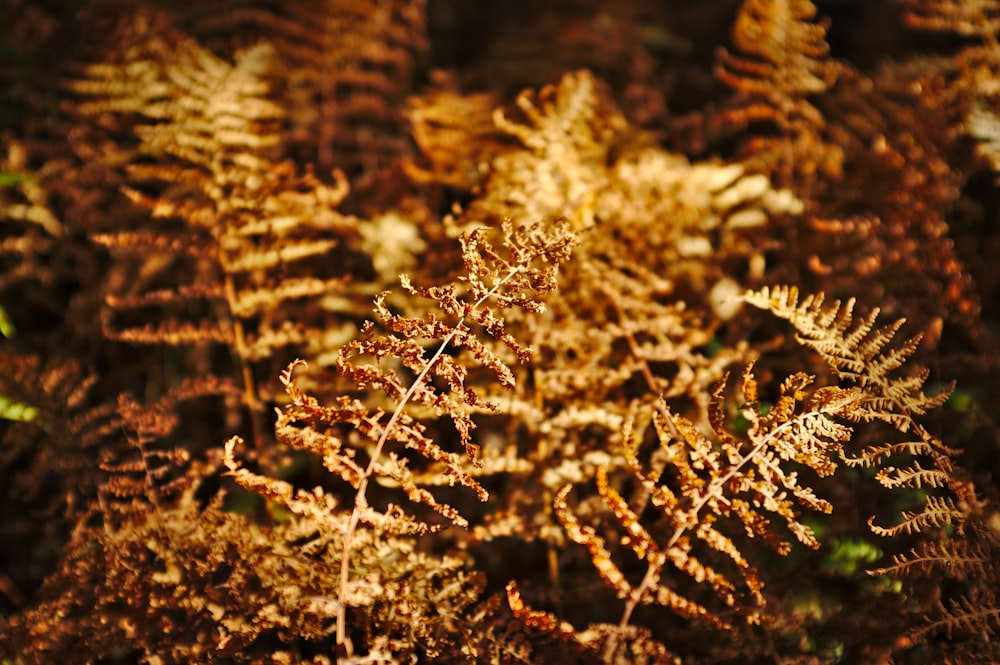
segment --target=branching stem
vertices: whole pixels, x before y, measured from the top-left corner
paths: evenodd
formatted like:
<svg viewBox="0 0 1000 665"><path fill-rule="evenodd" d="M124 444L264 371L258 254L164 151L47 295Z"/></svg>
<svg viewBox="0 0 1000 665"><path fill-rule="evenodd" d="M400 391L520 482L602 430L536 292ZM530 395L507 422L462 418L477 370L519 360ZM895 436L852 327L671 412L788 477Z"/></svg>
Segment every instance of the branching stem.
<svg viewBox="0 0 1000 665"><path fill-rule="evenodd" d="M367 506L366 493L369 481L374 472L388 438L410 400L424 382L433 367L443 354L459 332L457 325L442 341L434 354L428 361L403 395L382 430L363 475L361 476L355 496L354 507L344 533L340 573L340 602L337 607L337 645L346 646L346 605L347 591L350 579L349 572L351 550L354 536L362 518L363 507ZM509 269L506 275L495 283L490 290L474 303L469 313L474 312L499 291L499 289L525 268L523 263Z"/></svg>

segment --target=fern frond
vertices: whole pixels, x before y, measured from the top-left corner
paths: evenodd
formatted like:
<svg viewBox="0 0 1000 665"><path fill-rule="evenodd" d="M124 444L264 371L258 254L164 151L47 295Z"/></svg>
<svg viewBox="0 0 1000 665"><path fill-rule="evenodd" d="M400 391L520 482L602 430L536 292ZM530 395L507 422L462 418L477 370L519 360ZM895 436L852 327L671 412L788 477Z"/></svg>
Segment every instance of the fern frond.
<svg viewBox="0 0 1000 665"><path fill-rule="evenodd" d="M839 179L844 155L843 147L824 139L822 132L826 124L823 114L814 104L816 97L829 90L834 84L841 68L830 57L826 34L830 21L817 18L817 7L809 0L744 0L739 10L732 31L733 50L718 48L714 76L734 92L727 107L709 119L708 125L732 126L735 130L756 122L769 122L777 127L779 137L757 135L746 141L742 151L750 170L771 173L789 185L795 176L807 184L815 182L817 172Z"/></svg>
<svg viewBox="0 0 1000 665"><path fill-rule="evenodd" d="M902 431L906 431L911 414L922 414L943 404L951 393L951 386L930 397L922 391L928 375L923 372L900 378L888 376L903 365L916 349L922 336L916 335L891 350L884 351L904 322L899 320L877 330L874 325L878 312L877 308L860 323L853 323L854 299L843 304L839 300L825 306L822 296L808 296L800 302L797 288L785 286L766 287L744 294L743 300L789 321L797 331L796 339L802 344L815 350L839 377L853 382L863 391L865 409L855 416L862 419L880 419L889 421Z"/></svg>
<svg viewBox="0 0 1000 665"><path fill-rule="evenodd" d="M323 174L339 168L355 179L371 178L379 171L398 162L409 153L399 110L429 50L426 21L426 1L394 0L390 2L327 0L320 3L298 0L284 4L280 11L258 10L251 15L258 31L272 42L279 60L270 77L284 108L288 109L287 127L281 140L294 152L303 153Z"/></svg>
<svg viewBox="0 0 1000 665"><path fill-rule="evenodd" d="M993 574L993 553L988 545L981 543L973 543L967 538L947 541L926 541L904 555L894 555L892 565L871 570L870 575L928 575L944 570L952 577L960 577L983 581Z"/></svg>
<svg viewBox="0 0 1000 665"><path fill-rule="evenodd" d="M597 572L627 603L619 626L624 629L638 604L658 603L685 617L699 620L720 629L733 630L731 620L689 595L666 584L671 569L712 591L724 607L742 614L752 624L766 617L762 580L737 537L742 534L772 542L781 554L791 549L771 524L770 515L779 516L798 541L815 548L819 543L814 533L799 517L799 507L828 513L832 506L801 481L796 466L810 467L819 475L829 475L836 467L835 459L853 433L852 426L838 422L855 407L860 395L856 389L811 388L812 378L801 373L784 381L777 404L765 413L757 399L757 386L752 364L744 371L742 413L751 424L743 437L730 432L724 405L725 380L715 389L711 406L711 423L716 439L707 438L693 423L662 406L651 415L665 463L661 471L647 470L638 458L638 446L630 422L624 429L626 458L631 471L639 481L656 510L655 519L643 518L611 485L606 467L597 470L597 489L622 534L617 541L647 564L647 572L638 586L630 583L615 562L614 545L574 515L566 500L573 485L566 485L556 496L555 511L571 539L587 548Z"/></svg>
<svg viewBox="0 0 1000 665"><path fill-rule="evenodd" d="M462 94L449 90L434 89L408 99L406 113L414 140L421 154L421 161L409 161L404 164L408 176L417 182L431 182L468 190L481 181L484 175L478 165L504 151L504 146L500 139L500 134L493 122L493 109L499 105L499 96L494 93Z"/></svg>
<svg viewBox="0 0 1000 665"><path fill-rule="evenodd" d="M556 496L556 513L571 539L586 547L601 578L627 602L620 625L624 629L638 603L661 603L677 613L721 626L730 624L708 606L661 582L669 568L712 590L723 603L755 623L765 617L761 580L742 547L725 529L732 519L747 536L773 541L781 554L791 549L771 524L770 515L779 516L796 539L812 548L820 545L815 533L800 519L800 507L830 513L833 505L818 496L800 475L804 467L823 477L834 473L860 423L879 421L893 425L900 433L915 433L920 441L874 446L850 462L878 466L886 457L904 454L931 459L934 466L927 470L917 458L907 470L885 465L876 477L885 486L961 490L950 463L950 451L912 419L942 401L940 394L928 398L922 391L928 374L922 370L901 379L894 376L915 351L915 341L892 344L902 322L876 328L876 311L855 324L852 302L824 305L822 295L799 300L794 287L746 293L744 299L792 322L800 343L816 351L845 385L816 387L814 377L800 372L783 380L773 406L762 408L752 363L743 373L741 414L749 424L744 435L732 433L725 403L725 379L714 389L708 411L715 439L709 439L694 424L662 405L651 414L665 462L658 471L647 471L638 459L631 424L624 431L627 464L658 511L654 521L643 517L611 486L607 467L597 470L597 490L621 534L616 544L574 515L567 502L572 485L566 485ZM887 529L870 524L876 534L888 536L965 523L967 511L949 498L931 494L921 511L904 514L904 523ZM647 563L647 572L638 587L630 583L615 561L619 544ZM974 501L965 491L963 501Z"/></svg>
<svg viewBox="0 0 1000 665"><path fill-rule="evenodd" d="M567 219L578 232L593 224L592 204L596 191L608 182L607 160L618 136L627 130L627 122L604 93L603 85L591 73L582 71L564 75L557 85L547 86L536 93L527 90L515 100L519 113L511 118L501 109L494 110L493 121L497 128L521 144L521 150L505 150L493 160L493 174L484 184L484 193L467 212L470 221L499 221L507 217L518 219Z"/></svg>
<svg viewBox="0 0 1000 665"><path fill-rule="evenodd" d="M829 21L815 21L817 10L814 4L808 0L747 0L742 5L733 29L733 41L740 55L734 55L723 49L719 51L720 64L716 70L716 76L733 89L763 97L793 100L803 98L806 94L824 91L831 85L833 73L826 59L830 46L824 41ZM775 113L788 113L787 102L776 101Z"/></svg>
<svg viewBox="0 0 1000 665"><path fill-rule="evenodd" d="M859 324L851 324L852 300L843 305L838 301L824 307L821 296L807 296L800 304L796 287L778 286L744 294L746 301L792 323L797 332L796 338L800 343L817 351L837 376L852 383L859 394L855 408L840 415L856 422L885 422L900 433L914 435L918 440L901 443L876 444L857 457L844 456L848 464L873 466L888 456L902 452L929 457L935 468L926 469L916 463L908 469L883 468L877 477L886 487L946 487L958 496L965 496L969 493L955 476L951 458L957 453L924 429L914 418L942 405L952 393L953 385L929 397L923 391L930 372L920 367L901 377L893 375L915 352L920 336L916 336L894 347L889 346L902 324L901 320L880 329L873 327L877 309Z"/></svg>
<svg viewBox="0 0 1000 665"><path fill-rule="evenodd" d="M930 633L944 633L950 640L954 634L993 635L1000 631L1000 609L995 602L991 603L985 603L980 599L964 597L947 603L939 603L937 609L938 618L928 622L926 626L913 633L913 637L919 640L925 638Z"/></svg>
<svg viewBox="0 0 1000 665"><path fill-rule="evenodd" d="M81 97L71 110L93 123L108 114L132 113L138 152L125 167L129 185L122 191L132 202L147 209L152 217L141 231L126 227L93 236L119 258L102 319L107 337L140 344L199 346L225 345L236 360L245 388L245 402L258 422L261 417L259 374L273 375L293 357L308 352L325 359L329 350L320 348L321 340L345 336L329 331L328 294L341 290L351 252L361 252L356 220L335 211L348 192L342 176L328 186L309 173L300 176L292 164L280 162L280 126L285 112L270 99L269 75L276 63L273 48L262 44L239 53L232 64L216 56L168 24L160 14L141 9L121 23L148 30L147 21L157 21L157 34L145 45L134 46L123 63L90 65L65 86ZM343 299L335 305L345 314L338 326L360 318L364 309ZM275 396L265 387L264 399Z"/></svg>
<svg viewBox="0 0 1000 665"><path fill-rule="evenodd" d="M907 554L894 556L893 564L870 572L874 575L896 575L906 578L931 580L943 591L936 594L934 606L925 613L922 624L910 631L913 642L936 646L933 635L942 634L948 638L947 646L939 647L941 652L954 657L956 662L992 662L994 655L989 646L1000 629L1000 599L997 594L997 555L1000 550L1000 534L996 512L980 510L983 506L968 505L967 499L960 503L939 500L934 502L933 510L940 514L931 522L932 526L955 524L960 527L954 530L948 538L922 541ZM924 525L917 525L916 530L924 529ZM948 593L945 588L955 589Z"/></svg>
<svg viewBox="0 0 1000 665"><path fill-rule="evenodd" d="M583 636L569 622L561 620L551 613L535 609L527 605L522 598L516 582L512 581L506 587L506 596L507 604L516 619L522 623L530 632L544 636L554 642L553 656L561 661L584 663L593 662L596 655L594 647L584 641Z"/></svg>
<svg viewBox="0 0 1000 665"><path fill-rule="evenodd" d="M101 397L107 387L78 363L61 357L50 348L47 358L14 352L6 339L0 355L0 401L4 419L0 424L0 539L12 545L0 549L0 566L5 572L0 576L6 603L28 602L25 594L37 580L32 570L56 571L61 550L51 546L68 538L76 522L85 520L91 506L99 494L101 481L100 458L118 453L126 446L121 435L122 422L116 411L116 404Z"/></svg>
<svg viewBox="0 0 1000 665"><path fill-rule="evenodd" d="M64 304L54 305L49 300L62 297L58 288L52 289L53 285L82 279L87 283L96 276L73 274L80 260L80 248L66 239L69 227L57 216L64 213L53 208L48 190L33 174L28 162L33 158L27 145L7 136L0 151L0 295L6 308L0 338L10 337L15 329L11 317L29 319L38 306L60 310Z"/></svg>
<svg viewBox="0 0 1000 665"><path fill-rule="evenodd" d="M106 455L100 466L107 476L100 488L101 507L106 520L106 529L119 528L117 510L121 505L137 499L158 509L165 509L189 488L193 480L187 473L192 452L175 438L183 423L178 414L182 404L214 397L226 399L238 398L241 390L232 382L222 377L187 378L150 406L141 405L128 395L120 395L118 403L118 411L122 421L121 428L126 434L132 454L113 457Z"/></svg>
<svg viewBox="0 0 1000 665"><path fill-rule="evenodd" d="M575 542L585 546L590 553L591 560L596 570L606 585L615 590L619 597L624 598L631 594L632 588L622 571L614 564L612 554L608 548L605 540L590 526L581 524L569 506L566 500L572 489L572 484L567 484L557 494L553 502L553 507L569 537Z"/></svg>
<svg viewBox="0 0 1000 665"><path fill-rule="evenodd" d="M961 35L982 37L989 42L995 43L997 33L1000 29L1000 3L995 0L907 0L904 4L906 8L905 21L912 27L920 29L951 32Z"/></svg>
<svg viewBox="0 0 1000 665"><path fill-rule="evenodd" d="M965 478L953 461L959 452L943 444L915 419L929 410L941 406L951 393L951 387L929 397L923 392L929 372L919 367L902 377L895 376L915 352L919 336L893 345L902 320L877 330L874 326L876 310L859 324L851 324L852 301L824 306L821 297L807 297L800 303L795 288L779 287L745 294L745 300L793 323L800 343L817 351L839 378L852 384L855 401L853 408L836 415L853 423L876 422L887 424L908 440L870 445L855 457L840 452L847 465L877 468L876 480L890 490L909 488L921 490L927 496L919 510L903 511L901 522L890 527L878 526L873 516L867 523L874 534L885 537L938 533L940 541L926 539L906 555L895 557L892 565L869 571L873 575L924 576L943 573L959 578L976 574L988 580L995 576L995 566L988 564L996 549L996 529L984 519L985 502L977 497L974 485ZM998 627L997 599L988 581L971 588L991 588L973 601L971 595L940 603L925 626L912 633L913 640L925 642L932 631L992 634Z"/></svg>
<svg viewBox="0 0 1000 665"><path fill-rule="evenodd" d="M865 468L879 467L887 459L894 455L907 455L912 457L933 455L939 453L949 456L956 456L960 451L942 446L934 445L923 439L919 440L868 446L855 458L846 452L843 457L844 462L849 466L855 466Z"/></svg>
<svg viewBox="0 0 1000 665"><path fill-rule="evenodd" d="M1000 118L994 111L982 104L976 104L969 112L965 124L966 131L976 142L976 151L990 166L995 173L1000 173Z"/></svg>
<svg viewBox="0 0 1000 665"><path fill-rule="evenodd" d="M876 477L883 486L891 489L901 487L924 488L934 488L947 487L952 479L949 469L923 469L916 460L911 467L901 469L893 466L887 466L880 469Z"/></svg>
<svg viewBox="0 0 1000 665"><path fill-rule="evenodd" d="M506 330L505 312L515 308L537 313L543 309L542 298L556 287L555 270L568 257L573 239L565 224L516 225L508 219L502 227L504 246L490 244L485 229L474 229L462 241L465 274L455 283L438 287L417 287L404 275L401 284L411 295L432 300L439 311L428 311L420 318L394 313L385 303L386 294L376 296L374 310L382 326L381 333L371 321L362 328L362 337L345 344L336 362L338 371L364 391L384 393L393 410L372 409L359 399L343 395L327 407L298 387L291 374L303 361L293 361L280 376L291 403L279 411L278 434L285 443L322 455L325 467L354 489L354 503L349 522L342 535L341 598L345 597L350 580L349 563L355 535L361 525L390 533L443 528L408 517L403 509L390 503L386 511L371 508L367 494L371 482L385 479L384 487L398 487L412 504L426 506L454 524L465 527L468 523L458 509L441 501L419 483L406 450L431 463L437 476L444 475L449 485L459 484L473 490L481 501L489 496L456 453L448 451L428 431L415 407L430 409L435 417L449 417L468 458L475 463L477 450L471 439L473 410L494 410L467 382L470 367L479 365L490 371L503 386L513 386L514 376L498 349L505 347L523 362L532 354ZM337 615L338 642L344 644L346 615L343 604ZM235 463L230 462L230 473L242 473ZM249 485L261 482L242 474Z"/></svg>
<svg viewBox="0 0 1000 665"><path fill-rule="evenodd" d="M869 518L869 525L873 532L881 536L896 536L902 534L913 534L923 532L932 528L953 527L961 527L968 518L968 511L958 506L953 499L945 497L928 496L922 509L918 512L904 511L902 514L903 520L900 524L886 528L876 525L873 518Z"/></svg>

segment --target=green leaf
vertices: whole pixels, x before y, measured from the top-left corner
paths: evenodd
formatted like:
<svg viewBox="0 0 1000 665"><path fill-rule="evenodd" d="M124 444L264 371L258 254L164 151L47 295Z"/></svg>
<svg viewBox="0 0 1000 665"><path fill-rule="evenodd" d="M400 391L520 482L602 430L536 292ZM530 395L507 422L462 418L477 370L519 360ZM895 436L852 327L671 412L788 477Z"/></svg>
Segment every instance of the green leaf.
<svg viewBox="0 0 1000 665"><path fill-rule="evenodd" d="M34 420L37 416L38 410L32 406L13 401L6 397L0 395L0 419L23 422L29 422Z"/></svg>
<svg viewBox="0 0 1000 665"><path fill-rule="evenodd" d="M4 308L0 305L0 335L6 338L11 338L17 335L16 327Z"/></svg>
<svg viewBox="0 0 1000 665"><path fill-rule="evenodd" d="M880 548L865 540L846 538L836 540L834 550L826 557L825 562L827 566L847 575L854 574L862 564L872 563L880 558L883 553Z"/></svg>
<svg viewBox="0 0 1000 665"><path fill-rule="evenodd" d="M29 176L12 172L0 170L0 186L11 186L20 184L32 180Z"/></svg>
<svg viewBox="0 0 1000 665"><path fill-rule="evenodd" d="M971 392L966 390L955 390L949 398L947 403L948 407L957 412L962 413L968 412L973 406L975 402L975 398Z"/></svg>

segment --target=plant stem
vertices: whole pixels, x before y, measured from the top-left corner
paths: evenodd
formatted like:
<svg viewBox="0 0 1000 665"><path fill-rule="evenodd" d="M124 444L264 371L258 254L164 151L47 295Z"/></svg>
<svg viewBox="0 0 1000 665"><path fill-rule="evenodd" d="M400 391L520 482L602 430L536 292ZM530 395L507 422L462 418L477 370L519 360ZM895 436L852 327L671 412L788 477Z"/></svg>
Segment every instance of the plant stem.
<svg viewBox="0 0 1000 665"><path fill-rule="evenodd" d="M353 510L344 533L340 573L340 595L337 613L337 645L346 646L346 599L349 582L349 566L353 538L362 518L362 508L367 506L366 493L368 485L389 436L402 414L405 407L422 384L435 364L441 357L459 332L457 326L444 338L434 354L428 361L403 395L384 427L372 453L371 458L358 484ZM520 265L509 269L508 273L472 306L470 313L475 311L481 306L505 284L524 268Z"/></svg>

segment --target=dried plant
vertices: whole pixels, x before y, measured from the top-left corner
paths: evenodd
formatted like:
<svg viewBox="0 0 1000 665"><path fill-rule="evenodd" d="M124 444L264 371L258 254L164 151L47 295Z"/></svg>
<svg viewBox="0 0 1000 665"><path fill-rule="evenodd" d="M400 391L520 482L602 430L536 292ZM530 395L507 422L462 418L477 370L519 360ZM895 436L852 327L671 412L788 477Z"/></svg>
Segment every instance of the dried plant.
<svg viewBox="0 0 1000 665"><path fill-rule="evenodd" d="M733 26L733 42L736 53L720 48L715 72L717 77L734 91L733 108L723 111L723 119L739 126L762 121L773 123L777 127L778 139L755 135L741 149L756 170L779 173L783 186L797 182L801 188L811 188L817 172L828 178L838 178L843 157L837 146L823 140L824 116L811 100L830 89L838 74L838 65L830 58L826 35L829 22L817 18L817 9L810 0L761 0L742 3Z"/></svg>
<svg viewBox="0 0 1000 665"><path fill-rule="evenodd" d="M275 60L266 78L284 112L280 131L282 144L289 154L314 163L322 179L335 169L346 173L363 200L370 204L393 199L388 193L370 189L376 185L387 189L393 182L384 176L411 152L399 108L427 61L429 47L425 0L383 2L328 0L320 3L298 0L277 5L257 2L233 2L223 9L189 2L179 10L183 22L192 33L230 53L265 39L275 50Z"/></svg>
<svg viewBox="0 0 1000 665"><path fill-rule="evenodd" d="M85 374L76 362L14 353L6 349L0 356L0 391L4 424L0 444L0 484L3 488L2 535L5 542L18 544L5 549L0 561L4 572L0 576L0 590L13 607L22 609L56 561L77 520L84 514L98 483L98 462L101 454L111 454L120 448L116 441L121 422L116 416L114 403L95 401L97 377ZM36 525L39 520L46 521L46 529L39 531Z"/></svg>
<svg viewBox="0 0 1000 665"><path fill-rule="evenodd" d="M408 175L417 182L432 182L438 185L470 190L481 181L484 175L482 165L505 147L500 139L500 134L493 121L493 113L500 103L497 95L485 93L468 95L443 87L408 99L407 119L421 157L406 161Z"/></svg>
<svg viewBox="0 0 1000 665"><path fill-rule="evenodd" d="M996 377L996 135L996 9L991 2L908 1L829 20L809 0L709 0L683 7L643 0L563 0L549 8L507 3L229 0L220 3L87 1L73 6L0 0L0 207L0 480L5 548L0 560L0 660L12 663L799 663L811 665L996 662L998 556Z"/></svg>
<svg viewBox="0 0 1000 665"><path fill-rule="evenodd" d="M909 0L905 3L907 10L906 19L909 25L917 28L940 31L951 31L964 35L980 36L996 44L996 33L1000 25L1000 5L994 0L974 0L970 2L958 2L954 0Z"/></svg>
<svg viewBox="0 0 1000 665"><path fill-rule="evenodd" d="M662 404L648 416L635 416L625 424L623 451L630 470L649 495L635 510L610 482L608 467L597 469L597 490L622 535L617 542L646 564L646 571L638 585L629 581L606 538L578 517L567 501L573 485L567 483L556 496L555 509L570 538L587 548L599 575L626 603L617 629L624 632L638 604L659 604L685 617L732 631L731 614L741 615L752 625L766 619L762 580L740 545L739 534L772 542L781 555L791 551L767 513L779 518L800 543L815 548L821 545L812 529L800 519L799 507L829 513L834 507L802 481L801 470L810 469L820 478L834 474L842 457L850 464L878 465L888 454L901 453L934 459L940 468L928 472L916 462L910 469L882 468L877 477L885 487L946 487L962 501L973 500L946 460L952 453L913 420L944 403L951 390L928 397L922 391L927 371L901 377L893 375L914 351L919 337L892 348L890 344L902 321L881 329L874 327L877 310L856 325L852 318L853 302L824 306L822 297L808 297L800 303L795 288L778 287L745 294L744 300L790 321L798 332L797 341L819 353L843 385L815 387L815 377L799 372L783 381L774 404L764 409L752 365L744 371L739 412L748 424L744 436L733 434L725 406L725 380L714 390L711 411L712 438L707 437L689 420L675 414ZM899 432L916 436L920 440L869 447L856 459L848 451L857 423L886 422ZM950 501L929 495L923 511L895 529L872 528L880 535L893 535L925 525L955 524L962 516ZM696 596L684 594L663 581L668 570L687 575L697 584L709 587L725 610L711 609ZM652 469L640 462L636 421L652 423L661 450ZM604 645L604 660L615 660L619 642L612 636Z"/></svg>
<svg viewBox="0 0 1000 665"><path fill-rule="evenodd" d="M375 300L375 311L388 332L376 336L373 323L362 328L364 338L344 346L337 369L362 389L383 392L395 406L390 414L377 407L373 412L359 399L342 396L334 407L325 407L300 391L291 378L295 362L281 376L292 403L277 419L278 438L289 445L322 455L325 467L356 490L348 524L329 530L342 533L343 545L337 618L337 644L347 648L346 609L352 604L351 555L357 530L363 526L385 533L412 535L441 529L412 518L400 507L390 503L383 512L369 505L368 488L373 478L397 484L413 504L423 504L459 527L468 524L457 508L437 500L431 492L419 486L402 451L411 450L441 467L439 471L449 485L458 484L472 489L483 502L489 497L459 454L447 451L425 433L425 428L411 412L421 406L451 419L470 462L481 467L471 438L472 410L496 410L465 383L472 363L454 352L463 351L493 373L501 384L513 388L514 376L503 358L470 327L474 323L491 339L509 348L522 363L530 359L530 352L505 330L503 311L514 307L540 312L543 296L556 287L555 271L568 254L572 236L560 225L527 227L508 223L503 228L504 250L492 248L483 229L474 230L462 241L465 270L461 286L417 287L403 277L403 286L413 295L435 300L441 314L428 313L423 319L402 317L387 310L384 293ZM265 479L239 468L232 457L237 438L227 443L227 464L244 487L270 497L292 499ZM344 447L350 436L326 429L348 425L362 436L363 449ZM318 488L312 499L323 502L324 495ZM359 457L363 450L368 462Z"/></svg>
<svg viewBox="0 0 1000 665"><path fill-rule="evenodd" d="M234 66L224 62L154 18L140 14L133 20L161 27L146 49L122 66L94 65L68 86L83 97L74 110L85 118L99 118L106 114L134 113L139 119L133 130L141 142L125 172L131 184L123 192L153 214L146 229L119 229L94 235L94 239L117 254L136 257L136 262L123 261L112 276L103 317L107 337L132 343L177 346L222 344L232 352L245 388L245 402L252 412L259 412L261 374L269 376L296 351L320 355L345 335L342 328L327 327L329 315L321 303L319 316L301 317L305 302L320 302L344 282L334 262L350 268L352 244L360 245L355 220L336 211L348 188L342 178L336 187L325 186L310 174L298 175L292 164L278 162L280 108L266 98L268 87L263 78L273 57L272 48L260 45L241 54ZM146 163L150 156L169 155L157 164ZM160 320L150 317L153 310L162 312ZM161 52L171 48L167 61Z"/></svg>
<svg viewBox="0 0 1000 665"><path fill-rule="evenodd" d="M0 162L0 172L4 172L7 182L1 186L4 234L0 246L0 256L4 261L3 280L0 284L0 290L7 291L15 284L27 281L50 282L55 278L53 267L47 259L57 245L57 240L66 230L47 204L45 192L35 178L26 172L27 151L24 146L17 143L11 143L6 146L7 153Z"/></svg>
<svg viewBox="0 0 1000 665"><path fill-rule="evenodd" d="M318 6L310 2L291 3L285 10L291 16L273 19L274 41L284 64L275 77L285 80L283 95L286 107L295 111L289 115L289 140L293 143L315 145L317 166L322 172L337 167L356 177L372 176L397 162L408 153L407 139L401 128L400 104L409 92L428 50L424 1L406 1L357 3L332 0Z"/></svg>

